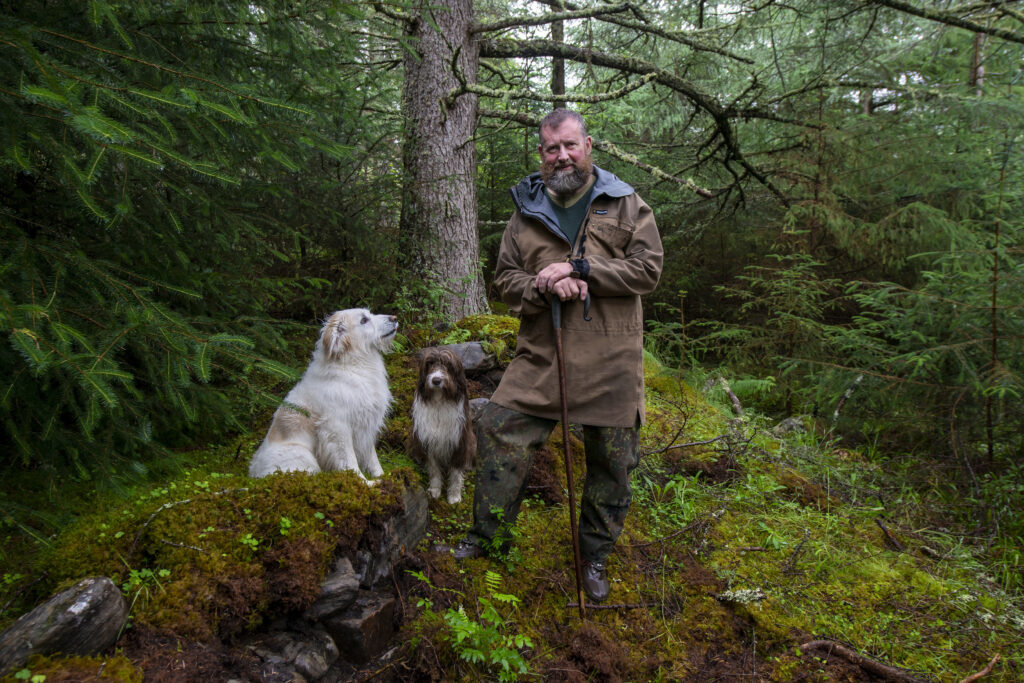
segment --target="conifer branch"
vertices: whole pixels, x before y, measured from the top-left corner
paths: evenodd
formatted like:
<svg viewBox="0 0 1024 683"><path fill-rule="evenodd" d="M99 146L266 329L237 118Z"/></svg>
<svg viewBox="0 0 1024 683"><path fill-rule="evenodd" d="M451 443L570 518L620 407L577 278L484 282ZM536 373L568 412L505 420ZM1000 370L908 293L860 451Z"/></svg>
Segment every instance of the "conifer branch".
<svg viewBox="0 0 1024 683"><path fill-rule="evenodd" d="M482 57L509 58L535 56L559 57L591 65L614 69L624 73L642 74L655 73L654 81L680 93L713 119L717 135L721 137L727 150L727 157L723 163L738 183L741 179L729 166L728 161L736 161L748 175L754 178L765 187L785 206L789 206L789 200L765 175L746 160L740 149L730 118L730 113L710 95L677 74L659 68L655 65L642 60L585 49L541 39L518 41L503 39L486 39L480 41L480 53Z"/></svg>
<svg viewBox="0 0 1024 683"><path fill-rule="evenodd" d="M95 51L113 56L128 62L137 63L175 76L179 78L201 82L228 93L237 98L254 102L268 106L278 107L304 114L310 113L300 108L238 92L221 83L197 74L187 73L162 65L105 48L68 35L46 29L39 28L39 32L76 43Z"/></svg>
<svg viewBox="0 0 1024 683"><path fill-rule="evenodd" d="M570 93L555 95L542 94L528 89L517 89L498 90L477 84L467 83L463 74L455 69L455 76L460 83L460 87L452 90L446 100L450 102L461 93L471 93L481 96L490 97L507 102L512 99L524 99L547 102L566 101L593 104L618 99L640 88L654 80L656 74L648 73L635 82L629 83L617 90L604 93L585 94L581 93Z"/></svg>
<svg viewBox="0 0 1024 683"><path fill-rule="evenodd" d="M722 48L709 45L696 40L679 31L669 31L661 28L646 20L639 8L634 3L626 3L626 6L642 21L635 22L616 16L600 16L603 21L634 30L646 34L654 35L689 47L697 51L714 53L743 63L754 64L754 60L731 52ZM539 0L541 3L556 7L561 6L571 10L579 7L571 3L564 3L559 0Z"/></svg>
<svg viewBox="0 0 1024 683"><path fill-rule="evenodd" d="M872 0L871 4L880 5L885 7L947 25L968 30L977 33L986 34L1019 44L1024 44L1024 35L998 27L982 24L954 15L949 12L914 6L910 3L899 0Z"/></svg>
<svg viewBox="0 0 1024 683"><path fill-rule="evenodd" d="M683 179L670 174L654 166L641 161L635 155L629 154L619 149L612 142L595 140L594 147L620 160L630 164L646 172L659 180L672 182L683 186L704 198L712 198L716 196L714 192L698 185L690 178Z"/></svg>
<svg viewBox="0 0 1024 683"><path fill-rule="evenodd" d="M618 159L634 166L660 180L664 180L676 183L689 189L702 197L709 198L716 196L714 192L699 186L691 179L682 179L667 173L656 167L642 162L634 155L629 154L619 149L611 142L599 140L594 140L594 147L601 150ZM484 117L515 121L527 127L535 128L539 126L540 119L532 115L520 112L495 110L480 108L480 115Z"/></svg>
<svg viewBox="0 0 1024 683"><path fill-rule="evenodd" d="M593 18L611 14L621 13L630 9L632 5L629 1L616 5L609 5L599 6L587 9L580 9L550 13L532 17L510 17L504 20L473 26L472 33L481 33L491 31L497 31L508 28L544 25L559 21L586 18Z"/></svg>

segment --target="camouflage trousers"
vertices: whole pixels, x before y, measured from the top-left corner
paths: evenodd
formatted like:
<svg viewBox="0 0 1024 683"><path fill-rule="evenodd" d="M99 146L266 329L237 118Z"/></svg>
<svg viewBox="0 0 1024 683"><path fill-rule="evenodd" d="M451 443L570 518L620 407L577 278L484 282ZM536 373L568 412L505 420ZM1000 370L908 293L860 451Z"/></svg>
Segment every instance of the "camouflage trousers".
<svg viewBox="0 0 1024 683"><path fill-rule="evenodd" d="M475 423L478 444L476 481L473 506L474 523L468 535L470 540L486 547L493 539L508 539L508 530L515 521L526 492L526 480L534 456L548 439L558 421L527 415L490 402ZM579 531L581 558L602 563L611 552L622 530L631 501L630 474L639 462L638 427L624 428L584 426L586 474L581 501Z"/></svg>

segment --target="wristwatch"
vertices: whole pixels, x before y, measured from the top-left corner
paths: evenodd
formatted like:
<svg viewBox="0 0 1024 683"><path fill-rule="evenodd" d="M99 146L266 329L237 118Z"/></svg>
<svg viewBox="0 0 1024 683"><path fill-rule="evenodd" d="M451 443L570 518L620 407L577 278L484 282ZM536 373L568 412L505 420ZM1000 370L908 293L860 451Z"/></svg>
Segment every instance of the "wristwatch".
<svg viewBox="0 0 1024 683"><path fill-rule="evenodd" d="M590 268L589 264L586 260L581 258L582 259L571 259L568 261L572 268L570 275L571 278L587 281L589 274Z"/></svg>

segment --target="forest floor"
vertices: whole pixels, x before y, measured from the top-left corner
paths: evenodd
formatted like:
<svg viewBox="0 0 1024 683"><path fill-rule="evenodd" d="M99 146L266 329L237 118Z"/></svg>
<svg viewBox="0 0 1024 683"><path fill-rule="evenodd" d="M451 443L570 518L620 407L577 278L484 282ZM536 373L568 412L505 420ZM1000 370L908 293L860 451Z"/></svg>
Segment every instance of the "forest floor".
<svg viewBox="0 0 1024 683"><path fill-rule="evenodd" d="M985 547L959 528L946 507L951 470L845 448L810 420L784 435L753 413L737 419L728 400L648 358L646 371L648 423L642 433L643 459L634 474L634 498L627 525L607 566L613 590L606 604L588 607L583 621L577 607L559 429L532 464L528 494L505 555L458 562L436 546L457 543L471 523L472 477L459 505L432 500L430 534L396 572L398 646L387 658L352 672L348 680L441 681L510 680L581 681L962 681L981 672L985 681L1024 681L1024 615L1020 594L1004 591L986 564ZM271 476L255 487L244 471L269 417L235 442L185 453L191 464L162 481L133 489L129 497L62 495L8 485L4 505L0 627L6 625L57 586L96 571L115 577L132 603L133 623L101 680L255 680L251 665L231 648L233 639L258 625L272 593L294 595L294 609L310 598L332 554L346 551L376 515L393 506L395 490L423 480L402 449L415 374L412 358L396 354L388 361L396 406L379 446L386 483L358 494L345 475ZM28 672L49 681L72 680L89 666L53 659L36 661ZM54 537L44 537L45 501L60 500L79 520ZM223 552L199 555L187 546L224 540ZM576 482L583 482L582 442L573 434ZM487 396L492 387L474 381L473 396ZM220 581L210 589L201 575Z"/></svg>

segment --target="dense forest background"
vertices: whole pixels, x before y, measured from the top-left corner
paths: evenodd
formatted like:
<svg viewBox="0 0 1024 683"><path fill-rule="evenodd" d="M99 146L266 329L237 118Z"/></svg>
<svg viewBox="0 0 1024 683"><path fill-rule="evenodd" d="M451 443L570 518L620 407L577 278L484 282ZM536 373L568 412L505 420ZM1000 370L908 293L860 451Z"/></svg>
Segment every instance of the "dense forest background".
<svg viewBox="0 0 1024 683"><path fill-rule="evenodd" d="M809 415L846 442L946 469L975 513L977 529L1009 553L1024 541L1019 501L1024 473L1024 314L1024 162L1024 2L800 0L587 3L446 0L438 3L305 1L215 3L21 0L0 2L0 317L6 342L0 346L0 467L111 486L160 470L166 451L251 428L251 416L280 399L264 391L268 377L293 377L301 370L284 361L293 336L337 308L361 306L438 327L484 309L495 249L511 207L507 189L536 167L536 121L563 101L585 114L596 143L595 161L632 183L655 211L668 254L662 283L646 301L648 351L674 367L725 377L743 402L776 417ZM1024 585L1019 554L999 578L1009 586Z"/></svg>

